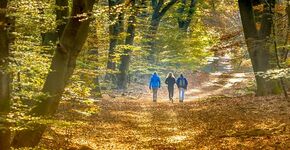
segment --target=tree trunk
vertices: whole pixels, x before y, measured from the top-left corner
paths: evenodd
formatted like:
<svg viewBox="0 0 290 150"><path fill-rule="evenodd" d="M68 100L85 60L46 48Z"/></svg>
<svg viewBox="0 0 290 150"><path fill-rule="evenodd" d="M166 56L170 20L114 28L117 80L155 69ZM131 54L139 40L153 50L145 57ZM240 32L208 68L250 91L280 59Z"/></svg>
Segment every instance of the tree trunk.
<svg viewBox="0 0 290 150"><path fill-rule="evenodd" d="M57 109L58 105L67 82L72 74L74 70L76 62L77 57L83 46L85 42L87 37L90 20L85 17L71 17L68 22L64 30L61 38L60 43L57 48L54 56L52 60L51 71L49 72L42 91L44 93L48 96L43 96L40 101L32 111L31 114L35 116L48 116L54 114ZM44 131L46 127L45 125L35 124L33 129L28 129L18 132L15 136L13 142L13 147L17 148L22 147L32 147L36 146L39 142ZM95 0L73 0L73 6L71 16L75 16L86 13L90 16Z"/></svg>
<svg viewBox="0 0 290 150"><path fill-rule="evenodd" d="M151 4L153 9L153 11L149 28L148 34L146 37L148 40L147 44L148 50L148 59L150 64L156 64L158 60L157 61L158 56L158 52L157 45L156 37L160 22L162 18L166 13L177 1L178 0L172 0L165 5L163 0L156 1L158 0L152 0Z"/></svg>
<svg viewBox="0 0 290 150"><path fill-rule="evenodd" d="M187 5L186 1L188 0L182 0L180 5L178 9L177 10L178 15L179 13L178 17L178 21L179 29L184 32L187 32L191 22L193 14L194 14L195 8L197 1L198 0L191 0L190 4L187 10Z"/></svg>
<svg viewBox="0 0 290 150"><path fill-rule="evenodd" d="M95 97L99 97L98 98L102 97L100 83L99 79L99 75L96 75L94 79L94 86L91 92L93 93L91 94ZM92 59L91 57L89 60L89 61L93 61L97 63L98 64L99 64L99 50L98 48L94 46L91 50L88 51L89 55L91 55L96 56ZM93 38L94 38L94 40L98 41L98 38L96 34ZM99 69L98 65L95 68L96 71L99 70Z"/></svg>
<svg viewBox="0 0 290 150"><path fill-rule="evenodd" d="M154 64L158 63L157 62L157 57L158 53L156 37L159 26L161 19L158 15L157 12L154 12L152 16L151 23L150 21L149 34L147 36L148 39L149 57L148 56L149 63Z"/></svg>
<svg viewBox="0 0 290 150"><path fill-rule="evenodd" d="M281 94L281 86L278 80L272 80L266 79L259 75L258 74L259 72L264 73L267 71L276 67L275 65L271 64L271 61L275 62L274 56L274 52L270 51L270 45L271 41L270 40L271 30L273 23L273 16L270 11L270 8L265 5L264 13L262 13L261 24L261 29L259 30L256 29L256 24L255 15L253 9L253 4L251 0L240 0L238 1L244 32L249 53L255 74L256 82L257 86L257 90L256 92L257 96L261 96L275 94ZM270 7L274 7L273 3L270 2Z"/></svg>
<svg viewBox="0 0 290 150"><path fill-rule="evenodd" d="M124 14L123 12L119 13L117 13L117 9L116 6L121 4L124 3L124 0L109 0L109 17L110 21L109 32L110 39L109 50L107 66L107 69L114 70L116 70L116 64L114 60L115 58L115 51L118 44L119 38L120 33L123 32L124 25Z"/></svg>
<svg viewBox="0 0 290 150"><path fill-rule="evenodd" d="M69 15L69 11L68 0L57 0L55 1L56 9L55 7L56 15L56 22L57 26L55 31L48 32L44 33L41 33L42 39L42 45L50 45L51 43L55 44L56 42L60 40L62 34L66 24L68 15Z"/></svg>
<svg viewBox="0 0 290 150"><path fill-rule="evenodd" d="M119 72L118 84L118 88L123 89L127 89L128 80L128 76L130 61L131 50L129 49L125 49L121 57L121 63L119 68L120 74ZM134 42L135 32L135 28L137 11L135 7L135 0L132 0L131 3L132 7L131 10L131 14L128 20L127 37L126 35L125 45L129 45L132 46Z"/></svg>
<svg viewBox="0 0 290 150"><path fill-rule="evenodd" d="M0 10L1 8L0 17L0 61L0 111L5 111L9 110L10 97L9 78L9 74L7 70L8 65L9 49L9 45L8 32L7 27L8 29L7 22L6 14L7 4L7 0L3 1L0 1Z"/></svg>
<svg viewBox="0 0 290 150"><path fill-rule="evenodd" d="M95 77L94 80L94 84L95 86L93 90L94 92L94 96L100 98L102 97L102 94L100 84L99 77Z"/></svg>
<svg viewBox="0 0 290 150"><path fill-rule="evenodd" d="M286 47L288 43L289 38L290 26L290 5L289 0L287 0L287 5L286 9L287 19L288 23L287 21L287 28L286 33L287 31L284 45L284 47L282 51L282 55L283 53L282 57L282 59L283 57L282 62L286 62L288 57L289 52L289 48L287 47Z"/></svg>
<svg viewBox="0 0 290 150"><path fill-rule="evenodd" d="M69 11L68 0L56 0L55 2L57 7L56 10L56 17L57 27L56 31L58 35L59 40L60 39L65 28L67 22L67 18L69 15Z"/></svg>
<svg viewBox="0 0 290 150"><path fill-rule="evenodd" d="M7 0L4 0L0 1L0 10L1 8L0 17L0 119L0 148L4 150L8 150L10 146L10 141L11 133L9 129L9 125L7 121L6 120L6 116L10 109L10 77L9 73L7 69L8 69L9 59L8 61L9 53L9 48L8 27L8 20L6 16L6 13L8 1Z"/></svg>

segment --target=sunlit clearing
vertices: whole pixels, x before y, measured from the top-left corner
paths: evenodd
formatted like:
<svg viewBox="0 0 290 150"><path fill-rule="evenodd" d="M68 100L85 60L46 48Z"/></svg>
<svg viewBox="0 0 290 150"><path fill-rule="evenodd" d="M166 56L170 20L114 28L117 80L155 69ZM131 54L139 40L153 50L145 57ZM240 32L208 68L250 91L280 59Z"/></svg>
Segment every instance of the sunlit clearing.
<svg viewBox="0 0 290 150"><path fill-rule="evenodd" d="M234 77L241 77L239 78L245 77L245 73L236 73L235 72Z"/></svg>
<svg viewBox="0 0 290 150"><path fill-rule="evenodd" d="M176 136L172 136L167 138L167 142L172 143L178 143L184 141L186 138L186 136L182 136L178 135Z"/></svg>
<svg viewBox="0 0 290 150"><path fill-rule="evenodd" d="M192 89L186 92L189 93L197 93L202 91L199 89Z"/></svg>
<svg viewBox="0 0 290 150"><path fill-rule="evenodd" d="M239 83L245 80L245 74L243 73L238 73L234 74L232 78L229 79L226 85L224 85L224 88L228 88L232 86L236 83Z"/></svg>

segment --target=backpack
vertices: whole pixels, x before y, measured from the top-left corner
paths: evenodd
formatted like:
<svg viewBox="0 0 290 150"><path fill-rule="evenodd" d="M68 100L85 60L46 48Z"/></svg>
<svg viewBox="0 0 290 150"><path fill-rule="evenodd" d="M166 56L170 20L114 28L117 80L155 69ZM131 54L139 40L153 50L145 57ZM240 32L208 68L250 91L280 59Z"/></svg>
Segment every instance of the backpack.
<svg viewBox="0 0 290 150"><path fill-rule="evenodd" d="M180 80L179 84L181 87L185 87L186 85L185 79L184 78L180 78Z"/></svg>

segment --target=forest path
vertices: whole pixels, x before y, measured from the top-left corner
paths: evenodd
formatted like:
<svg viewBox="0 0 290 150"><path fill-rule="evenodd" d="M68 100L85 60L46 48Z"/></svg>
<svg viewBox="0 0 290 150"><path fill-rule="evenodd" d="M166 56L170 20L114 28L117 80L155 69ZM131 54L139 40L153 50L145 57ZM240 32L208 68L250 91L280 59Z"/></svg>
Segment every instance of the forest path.
<svg viewBox="0 0 290 150"><path fill-rule="evenodd" d="M105 97L100 100L95 102L96 106L100 107L100 112L94 115L85 117L84 115L77 113L76 114L70 113L69 116L77 120L81 120L88 123L72 130L75 130L70 140L76 145L84 145L89 147L94 150L107 149L117 150L140 149L165 149L169 150L184 149L286 149L290 149L290 106L288 102L278 97L269 97L257 98L249 96L239 97L217 97L207 98L211 95L233 93L239 87L239 83L243 83L248 77L240 74L211 74L198 88L187 91L188 96L184 103L180 103L175 100L173 104L166 99L167 91L163 88L160 93L162 97L156 103L152 102L151 94L143 95L138 98L132 98L128 96ZM209 86L212 84L220 84L213 86ZM139 91L143 93L147 91Z"/></svg>
<svg viewBox="0 0 290 150"><path fill-rule="evenodd" d="M265 99L255 99L251 97L237 98L215 98L196 101L190 101L182 103L171 103L165 100L154 103L149 100L137 100L120 98L111 99L104 99L96 103L101 108L99 113L90 117L89 121L87 126L77 129L79 131L74 135L73 142L79 145L87 145L92 149L96 150L105 149L123 150L132 149L167 149L171 150L180 149L290 149L290 121L289 117L290 113L290 105L286 102L280 99L271 98Z"/></svg>
<svg viewBox="0 0 290 150"><path fill-rule="evenodd" d="M239 96L245 94L246 90L248 86L249 81L253 78L253 74L251 73L227 73L215 72L217 73L201 74L190 76L188 76L189 86L188 84L188 89L185 94L185 98L184 102L195 101L199 99L202 99L214 96L225 96L232 97ZM158 101L169 101L167 87L163 82L163 84L161 88L158 92ZM145 100L152 99L152 92L145 87L145 90L140 89L141 90L138 90L143 92L142 96L138 97L138 99L142 100L147 99ZM175 85L174 98L174 102L178 102L178 89Z"/></svg>
<svg viewBox="0 0 290 150"><path fill-rule="evenodd" d="M206 81L200 81L200 83L195 87L193 82L193 84L192 89L189 89L186 93L187 96L189 100L192 100L205 98L213 96L230 96L228 97L235 96L240 96L238 95L243 93L237 93L242 91L241 90L247 91L243 88L247 87L247 83L254 77L251 73L225 73L217 72L215 73L210 73L207 78Z"/></svg>

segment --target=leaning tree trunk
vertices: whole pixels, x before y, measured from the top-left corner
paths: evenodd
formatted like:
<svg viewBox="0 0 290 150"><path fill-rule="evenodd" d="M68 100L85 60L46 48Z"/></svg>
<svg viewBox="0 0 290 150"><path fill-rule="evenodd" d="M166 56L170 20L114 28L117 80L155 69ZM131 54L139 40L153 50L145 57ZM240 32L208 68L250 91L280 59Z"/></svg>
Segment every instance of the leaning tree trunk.
<svg viewBox="0 0 290 150"><path fill-rule="evenodd" d="M253 10L253 5L251 0L239 0L239 7L245 36L249 54L250 56L253 67L255 73L255 77L257 86L257 90L256 92L257 96L261 96L275 94L281 94L281 86L278 80L271 80L264 78L257 73L264 73L267 71L276 67L275 65L271 64L272 61L275 62L274 56L274 52L271 51L270 48L271 39L269 38L271 34L271 30L273 23L273 16L270 11L271 8L265 6L264 12L262 13L261 24L261 29L259 30L256 29L256 25L255 14ZM270 7L274 7L274 1L270 3Z"/></svg>
<svg viewBox="0 0 290 150"><path fill-rule="evenodd" d="M48 96L43 97L37 105L32 111L31 114L35 116L48 116L54 114L57 109L58 105L67 82L72 74L74 70L76 64L76 60L78 55L82 48L86 40L88 32L90 20L86 17L89 17L91 13L95 0L73 0L73 4L71 16L77 16L81 14L88 14L88 16L75 17L71 17L68 22L64 30L59 44L53 57L51 67L51 71L49 72L42 91L44 93ZM29 129L23 130L17 133L14 138L13 143L13 147L17 148L22 147L31 147L36 146L39 142L46 127L45 125L35 124L33 129Z"/></svg>
<svg viewBox="0 0 290 150"><path fill-rule="evenodd" d="M69 15L69 11L68 0L57 0L55 1L56 7L56 18L57 26L56 31L58 35L59 40L60 39L65 28L67 22L67 18Z"/></svg>
<svg viewBox="0 0 290 150"><path fill-rule="evenodd" d="M68 0L56 0L55 3L56 21L57 26L55 31L43 33L41 33L42 39L42 45L49 45L52 43L57 43L60 39L64 29L66 25L67 19L69 15L69 11Z"/></svg>
<svg viewBox="0 0 290 150"><path fill-rule="evenodd" d="M153 9L153 14L152 12L151 20L148 33L146 36L146 37L148 41L146 45L147 45L148 51L148 60L150 64L156 64L158 60L158 54L157 43L156 39L157 33L159 26L161 20L166 13L177 1L178 0L172 0L165 5L163 0L152 0L151 4Z"/></svg>
<svg viewBox="0 0 290 150"><path fill-rule="evenodd" d="M4 150L8 150L10 146L10 139L11 133L9 129L9 125L6 119L6 116L10 109L10 79L8 70L8 66L9 62L8 63L9 51L9 47L8 30L8 26L6 14L8 0L3 0L1 1L0 2L0 10L1 8L0 15L0 148Z"/></svg>
<svg viewBox="0 0 290 150"><path fill-rule="evenodd" d="M130 58L131 52L130 47L129 49L125 49L121 57L121 63L119 68L120 74L119 72L118 85L119 87L117 88L123 89L127 89L128 79L128 75L130 62ZM132 0L131 3L132 7L131 10L131 14L128 20L127 35L125 42L125 45L129 45L132 46L134 42L135 32L135 28L137 11L135 7L135 0Z"/></svg>
<svg viewBox="0 0 290 150"><path fill-rule="evenodd" d="M181 3L177 10L178 16L178 21L179 29L184 32L187 32L189 27L192 20L193 15L195 10L195 5L196 7L197 0L191 0L189 5L187 8L187 3L186 1L188 0L183 0L179 3Z"/></svg>

